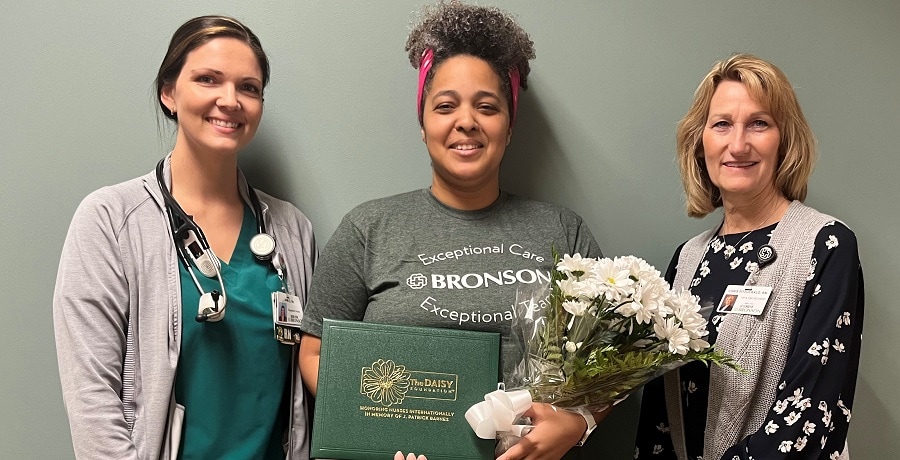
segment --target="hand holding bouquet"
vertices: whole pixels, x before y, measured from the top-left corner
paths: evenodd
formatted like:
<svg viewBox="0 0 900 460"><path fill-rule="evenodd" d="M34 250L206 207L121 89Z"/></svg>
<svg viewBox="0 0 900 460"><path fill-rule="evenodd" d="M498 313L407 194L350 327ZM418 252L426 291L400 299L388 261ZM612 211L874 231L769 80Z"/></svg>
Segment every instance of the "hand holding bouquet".
<svg viewBox="0 0 900 460"><path fill-rule="evenodd" d="M592 412L598 412L621 400L657 376L693 360L738 368L732 359L717 351L705 339L707 322L700 313L698 299L685 290L674 292L656 269L642 259L632 256L592 259L575 254L557 258L549 286L545 284L535 292L519 292L517 303L522 309L513 325L513 333L519 335L524 346L524 358L512 375L506 377L506 389L527 389L533 401L549 403L562 408L586 408ZM499 427L508 425L507 421L494 424Z"/></svg>

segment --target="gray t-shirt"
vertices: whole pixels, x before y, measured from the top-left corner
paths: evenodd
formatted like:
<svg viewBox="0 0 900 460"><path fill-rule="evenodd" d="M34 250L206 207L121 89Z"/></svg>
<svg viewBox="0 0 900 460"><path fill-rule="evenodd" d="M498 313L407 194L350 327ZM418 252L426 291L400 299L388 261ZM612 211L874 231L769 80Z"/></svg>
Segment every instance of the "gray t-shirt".
<svg viewBox="0 0 900 460"><path fill-rule="evenodd" d="M443 205L426 189L366 202L346 215L325 248L315 270L301 328L312 335L321 336L323 318L355 320L387 324L466 329L502 333L501 370L505 373L521 359L520 346L510 339L510 324L517 311L515 305L517 288L527 288L549 278L553 263L552 248L563 254L579 253L586 257L600 257L602 252L581 217L566 208L502 193L495 203L479 211L460 211Z"/></svg>

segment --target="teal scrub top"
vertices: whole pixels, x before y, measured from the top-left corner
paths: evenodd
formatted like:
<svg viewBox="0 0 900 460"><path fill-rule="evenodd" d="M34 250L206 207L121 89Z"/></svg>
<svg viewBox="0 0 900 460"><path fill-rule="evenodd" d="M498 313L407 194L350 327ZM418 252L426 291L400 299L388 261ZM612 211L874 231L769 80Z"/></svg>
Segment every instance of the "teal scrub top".
<svg viewBox="0 0 900 460"><path fill-rule="evenodd" d="M282 288L281 282L271 265L258 262L249 250L249 241L257 232L255 216L245 204L241 231L230 262L220 264L227 297L224 319L217 322L199 323L195 320L200 294L186 269L180 264L182 311L182 345L176 376L175 391L176 401L185 407L184 429L179 454L180 459L281 459L285 457L282 442L289 418L290 404L291 347L280 343L274 338L271 293ZM204 291L220 290L219 280L207 278L194 268L195 274Z"/></svg>

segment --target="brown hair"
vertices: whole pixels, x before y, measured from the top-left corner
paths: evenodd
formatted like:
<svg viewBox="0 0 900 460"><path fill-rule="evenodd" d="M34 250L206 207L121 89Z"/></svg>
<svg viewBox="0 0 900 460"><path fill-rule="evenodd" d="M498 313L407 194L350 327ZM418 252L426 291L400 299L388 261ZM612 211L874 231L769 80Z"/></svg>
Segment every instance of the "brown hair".
<svg viewBox="0 0 900 460"><path fill-rule="evenodd" d="M157 100L164 116L172 120L177 120L177 116L171 113L161 100L162 91L164 87L175 82L183 67L188 54L195 49L215 38L222 37L236 38L246 43L255 54L262 72L262 86L266 86L269 80L270 71L268 59L257 36L248 28L235 19L224 16L201 16L189 20L179 27L173 35L166 54L161 64L156 77Z"/></svg>

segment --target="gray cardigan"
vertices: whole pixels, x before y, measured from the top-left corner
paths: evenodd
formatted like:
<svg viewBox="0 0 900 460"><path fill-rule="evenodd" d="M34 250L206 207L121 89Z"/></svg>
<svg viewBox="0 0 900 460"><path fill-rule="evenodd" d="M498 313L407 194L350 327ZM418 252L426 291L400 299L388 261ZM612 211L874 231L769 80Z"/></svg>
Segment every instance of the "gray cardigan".
<svg viewBox="0 0 900 460"><path fill-rule="evenodd" d="M75 213L63 247L53 301L53 316L60 376L76 456L80 458L170 459L166 427L174 414L173 387L181 344L181 293L178 262L155 173L151 174L95 191L85 198ZM305 301L317 253L311 223L295 206L260 192L259 196L268 231L274 235L287 266L287 275L296 294ZM287 441L288 459L308 459L309 445L305 394L297 367L293 366L290 435ZM244 200L248 201L246 179L239 173L239 184ZM171 181L168 159L165 168L166 181Z"/></svg>
<svg viewBox="0 0 900 460"><path fill-rule="evenodd" d="M802 296L817 234L822 227L835 219L795 201L790 206L772 234L769 244L774 247L777 255L775 261L749 276L747 284L774 287L763 315L758 316L746 315L727 315L719 326L719 335L716 345L724 353L732 357L748 372L744 374L719 366L712 366L710 370L710 389L704 445L704 459L719 460L728 448L759 429L775 400L780 377L784 369L792 342L791 336L796 310ZM717 229L711 229L691 239L684 245L678 261L673 289L689 288L693 275ZM680 401L678 372L674 371L665 376L666 400L673 443L679 459L686 458ZM846 448L842 459L850 458Z"/></svg>

